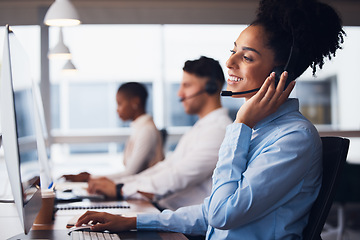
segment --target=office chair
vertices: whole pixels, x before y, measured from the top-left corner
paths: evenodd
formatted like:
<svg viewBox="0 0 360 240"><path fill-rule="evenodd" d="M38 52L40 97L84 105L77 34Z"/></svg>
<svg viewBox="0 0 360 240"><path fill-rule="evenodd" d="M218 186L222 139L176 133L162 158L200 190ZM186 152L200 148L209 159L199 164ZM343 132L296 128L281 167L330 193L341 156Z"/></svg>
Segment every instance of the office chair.
<svg viewBox="0 0 360 240"><path fill-rule="evenodd" d="M165 147L168 135L168 133L166 129L167 128L163 128L159 130L162 140L162 143L164 147Z"/></svg>
<svg viewBox="0 0 360 240"><path fill-rule="evenodd" d="M345 164L349 146L350 141L348 139L340 137L321 137L322 142L323 146L323 170L322 185L319 194L312 207L310 212L309 221L303 232L303 240L322 240L320 235L323 228L333 202L339 180L340 175Z"/></svg>
<svg viewBox="0 0 360 240"><path fill-rule="evenodd" d="M346 216L345 205L348 204L360 204L360 164L349 163L347 161L344 166L342 175L340 179L339 184L334 200L335 205L331 208L334 209L336 214L333 220L337 220L335 227L333 222L327 221L325 224L324 229L321 235L325 239L335 239L339 240L342 239L346 229L346 221L348 216Z"/></svg>

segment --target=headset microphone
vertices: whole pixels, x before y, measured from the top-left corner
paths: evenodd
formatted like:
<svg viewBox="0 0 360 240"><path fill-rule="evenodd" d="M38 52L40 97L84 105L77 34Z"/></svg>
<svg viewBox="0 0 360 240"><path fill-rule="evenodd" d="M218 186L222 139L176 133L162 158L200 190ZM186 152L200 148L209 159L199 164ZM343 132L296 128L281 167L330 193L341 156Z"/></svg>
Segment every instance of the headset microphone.
<svg viewBox="0 0 360 240"><path fill-rule="evenodd" d="M197 96L206 92L206 90L204 89L194 94L187 97L184 97L178 100L181 102L182 102L186 100Z"/></svg>
<svg viewBox="0 0 360 240"><path fill-rule="evenodd" d="M221 92L221 96L227 96L240 95L249 93L254 92L260 90L260 88L258 88L254 89L245 91L237 92L227 91L223 91Z"/></svg>

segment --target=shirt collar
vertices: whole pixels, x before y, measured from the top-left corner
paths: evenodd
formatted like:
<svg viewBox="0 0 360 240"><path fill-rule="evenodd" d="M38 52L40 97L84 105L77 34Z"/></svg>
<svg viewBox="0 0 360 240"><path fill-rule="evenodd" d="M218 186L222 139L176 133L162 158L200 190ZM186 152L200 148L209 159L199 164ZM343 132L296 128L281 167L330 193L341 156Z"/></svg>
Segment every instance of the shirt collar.
<svg viewBox="0 0 360 240"><path fill-rule="evenodd" d="M137 128L142 125L146 122L150 120L151 120L151 116L147 114L144 114L140 116L130 123L130 125L131 127L136 129Z"/></svg>
<svg viewBox="0 0 360 240"><path fill-rule="evenodd" d="M206 124L209 122L213 121L217 119L222 116L226 115L227 116L229 115L228 110L229 109L223 108L219 108L215 110L214 110L206 115L202 118L197 121L194 125L195 126Z"/></svg>
<svg viewBox="0 0 360 240"><path fill-rule="evenodd" d="M270 115L257 123L253 130L255 130L282 116L285 115L290 112L297 111L299 110L299 103L298 99L294 98L290 98L283 104L282 104L276 112Z"/></svg>

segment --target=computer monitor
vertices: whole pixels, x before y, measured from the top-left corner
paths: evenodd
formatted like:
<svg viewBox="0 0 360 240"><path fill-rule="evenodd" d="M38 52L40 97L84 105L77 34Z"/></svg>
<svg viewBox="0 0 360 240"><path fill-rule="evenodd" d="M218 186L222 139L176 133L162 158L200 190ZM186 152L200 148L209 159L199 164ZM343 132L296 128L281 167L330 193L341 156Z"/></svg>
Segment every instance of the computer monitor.
<svg viewBox="0 0 360 240"><path fill-rule="evenodd" d="M33 81L32 83L34 106L34 113L36 134L37 146L40 165L40 171L41 189L48 189L53 183L52 169L51 165L50 152L50 147L49 136L47 130L43 105L42 99L39 87L40 86Z"/></svg>
<svg viewBox="0 0 360 240"><path fill-rule="evenodd" d="M34 114L34 106L31 76L29 65L29 61L24 50L14 34L7 25L6 27L1 75L1 84L0 88L1 100L2 143L4 151L4 155L11 187L19 217L23 226L24 234L28 233L41 207L40 172L37 147Z"/></svg>

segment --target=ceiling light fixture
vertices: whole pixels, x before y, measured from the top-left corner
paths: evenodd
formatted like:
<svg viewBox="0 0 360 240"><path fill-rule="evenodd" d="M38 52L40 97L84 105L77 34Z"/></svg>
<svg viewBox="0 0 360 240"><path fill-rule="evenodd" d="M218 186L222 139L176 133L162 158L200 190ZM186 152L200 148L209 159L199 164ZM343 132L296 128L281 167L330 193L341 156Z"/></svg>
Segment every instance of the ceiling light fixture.
<svg viewBox="0 0 360 240"><path fill-rule="evenodd" d="M70 1L71 0L55 0L55 2L51 5L46 14L44 20L44 24L50 26L72 26L80 24L79 16L74 6Z"/></svg>
<svg viewBox="0 0 360 240"><path fill-rule="evenodd" d="M48 56L51 59L56 59L54 58L61 59L71 59L72 56L71 55L69 48L64 44L63 37L62 27L60 27L59 32L59 38L58 42L55 46L54 48L49 51Z"/></svg>
<svg viewBox="0 0 360 240"><path fill-rule="evenodd" d="M74 64L73 64L71 60L67 60L67 61L63 67L62 69L62 73L71 74L77 72L77 69Z"/></svg>

